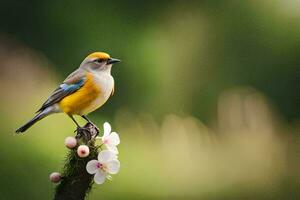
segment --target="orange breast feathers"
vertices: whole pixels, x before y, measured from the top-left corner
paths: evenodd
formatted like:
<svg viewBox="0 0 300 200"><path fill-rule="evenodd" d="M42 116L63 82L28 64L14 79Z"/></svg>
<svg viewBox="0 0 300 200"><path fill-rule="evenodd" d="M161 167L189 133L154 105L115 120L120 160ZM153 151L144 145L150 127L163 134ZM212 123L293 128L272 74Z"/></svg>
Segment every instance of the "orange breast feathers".
<svg viewBox="0 0 300 200"><path fill-rule="evenodd" d="M74 115L75 114L79 115L88 114L84 112L86 111L86 110L101 93L101 89L94 83L94 78L92 74L87 72L86 76L86 80L84 84L80 89L68 96L62 99L59 103L59 105L62 111L70 115Z"/></svg>

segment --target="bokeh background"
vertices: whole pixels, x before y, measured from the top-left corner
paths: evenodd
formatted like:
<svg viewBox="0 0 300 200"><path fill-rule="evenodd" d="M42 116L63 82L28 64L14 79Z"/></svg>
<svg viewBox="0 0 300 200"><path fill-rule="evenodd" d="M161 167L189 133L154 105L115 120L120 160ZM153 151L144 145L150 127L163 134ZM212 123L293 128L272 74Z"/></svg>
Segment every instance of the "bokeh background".
<svg viewBox="0 0 300 200"><path fill-rule="evenodd" d="M62 113L46 118L34 126L24 135L14 135L14 130L31 118L40 105L65 77L76 68L87 54L96 51L105 51L124 62L113 67L116 85L115 94L101 109L91 114L90 118L101 127L104 121L109 121L121 137L120 151L121 171L112 181L100 186L95 186L87 199L206 199L210 200L239 199L300 199L300 94L300 0L295 0L193 1L62 1L58 0L46 1L11 1L0 0L0 87L1 91L0 106L1 127L0 140L1 151L0 174L0 199L6 200L31 199L52 199L54 186L47 178L50 173L61 169L67 151L63 144L65 137L73 134L74 126L72 121Z"/></svg>

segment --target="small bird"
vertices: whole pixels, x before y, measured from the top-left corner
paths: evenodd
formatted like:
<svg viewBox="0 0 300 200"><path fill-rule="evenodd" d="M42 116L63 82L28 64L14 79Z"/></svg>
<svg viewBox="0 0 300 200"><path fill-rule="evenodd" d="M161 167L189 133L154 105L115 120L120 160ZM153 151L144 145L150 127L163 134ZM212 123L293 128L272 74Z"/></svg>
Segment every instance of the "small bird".
<svg viewBox="0 0 300 200"><path fill-rule="evenodd" d="M18 133L23 133L34 124L38 121L51 114L63 112L65 113L73 120L77 127L77 132L84 128L80 126L74 118L73 115L78 115L84 118L89 123L97 127L85 116L103 105L114 92L114 79L111 74L111 69L113 64L121 61L119 59L111 58L109 54L102 52L95 52L87 56L80 65L79 68L69 75L58 88L54 91L37 112L37 114L28 122L15 131Z"/></svg>

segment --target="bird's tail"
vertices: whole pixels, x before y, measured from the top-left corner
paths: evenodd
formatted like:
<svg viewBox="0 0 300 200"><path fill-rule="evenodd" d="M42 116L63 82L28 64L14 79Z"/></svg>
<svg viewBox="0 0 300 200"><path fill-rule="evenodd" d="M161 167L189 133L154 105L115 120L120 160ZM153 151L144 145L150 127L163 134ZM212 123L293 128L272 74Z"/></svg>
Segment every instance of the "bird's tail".
<svg viewBox="0 0 300 200"><path fill-rule="evenodd" d="M53 109L50 107L47 108L35 115L35 117L33 118L28 122L15 131L17 134L22 133L24 132L34 124L45 117L52 113L53 113Z"/></svg>

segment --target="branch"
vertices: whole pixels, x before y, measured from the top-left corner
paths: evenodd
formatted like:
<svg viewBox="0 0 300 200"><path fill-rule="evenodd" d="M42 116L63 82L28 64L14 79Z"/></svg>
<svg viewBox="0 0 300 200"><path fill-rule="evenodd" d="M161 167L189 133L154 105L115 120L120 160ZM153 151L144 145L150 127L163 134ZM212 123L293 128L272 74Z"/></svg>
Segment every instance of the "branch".
<svg viewBox="0 0 300 200"><path fill-rule="evenodd" d="M98 150L94 143L94 139L98 133L97 128L89 123L84 126L84 130L77 133L84 136L89 135L89 137L83 137L80 139L76 139L78 140L77 144L84 143L89 147L90 152L89 156L84 158L80 158L77 154L76 148L71 149L67 155L63 169L61 182L58 184L55 190L55 195L54 200L83 200L91 189L93 182L93 175L87 173L86 166L87 162L93 159L96 159L98 154Z"/></svg>

